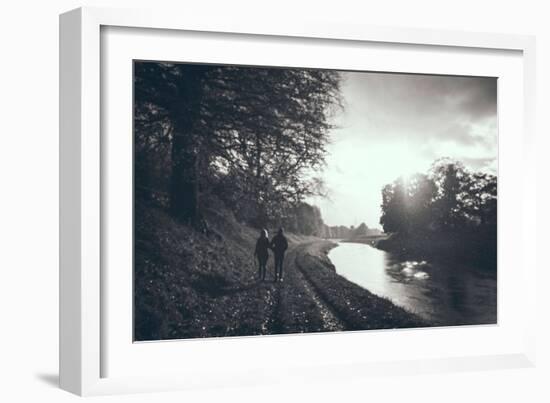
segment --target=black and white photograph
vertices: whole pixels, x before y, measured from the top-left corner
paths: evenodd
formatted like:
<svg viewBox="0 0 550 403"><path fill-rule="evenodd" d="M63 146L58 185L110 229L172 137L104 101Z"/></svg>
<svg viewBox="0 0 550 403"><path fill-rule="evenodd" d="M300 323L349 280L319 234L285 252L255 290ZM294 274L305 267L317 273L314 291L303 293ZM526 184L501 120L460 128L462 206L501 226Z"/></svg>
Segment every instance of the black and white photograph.
<svg viewBox="0 0 550 403"><path fill-rule="evenodd" d="M133 60L133 292L135 341L402 329L497 324L497 180L498 156L497 77L410 74L405 72L349 71L277 66L248 66Z"/></svg>

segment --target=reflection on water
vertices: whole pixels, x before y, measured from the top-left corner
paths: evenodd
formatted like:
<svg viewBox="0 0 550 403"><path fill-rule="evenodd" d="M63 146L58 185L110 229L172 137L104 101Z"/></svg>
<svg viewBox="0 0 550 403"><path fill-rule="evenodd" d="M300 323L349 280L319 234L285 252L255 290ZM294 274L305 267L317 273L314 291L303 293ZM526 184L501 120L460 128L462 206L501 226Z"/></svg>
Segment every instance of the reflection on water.
<svg viewBox="0 0 550 403"><path fill-rule="evenodd" d="M331 250L328 255L335 267L338 274L380 296L391 299L395 303L439 325L476 324L485 324L496 323L496 278L463 265L422 261L404 260L393 254L379 250L366 244L350 243L339 243L339 246Z"/></svg>

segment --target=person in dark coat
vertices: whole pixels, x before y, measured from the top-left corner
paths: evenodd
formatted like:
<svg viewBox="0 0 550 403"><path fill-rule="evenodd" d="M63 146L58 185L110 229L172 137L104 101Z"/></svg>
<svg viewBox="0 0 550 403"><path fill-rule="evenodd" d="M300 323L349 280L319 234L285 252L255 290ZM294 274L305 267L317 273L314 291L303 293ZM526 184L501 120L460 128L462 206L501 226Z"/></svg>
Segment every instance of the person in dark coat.
<svg viewBox="0 0 550 403"><path fill-rule="evenodd" d="M275 281L283 281L283 267L284 257L285 253L288 248L288 242L284 234L283 228L279 228L277 235L275 235L270 244L270 248L274 251L275 263Z"/></svg>
<svg viewBox="0 0 550 403"><path fill-rule="evenodd" d="M255 249L254 256L258 259L259 267L259 276L260 280L264 281L266 274L266 267L269 255L268 248L269 250L270 244L267 230L261 229L260 236L257 241Z"/></svg>

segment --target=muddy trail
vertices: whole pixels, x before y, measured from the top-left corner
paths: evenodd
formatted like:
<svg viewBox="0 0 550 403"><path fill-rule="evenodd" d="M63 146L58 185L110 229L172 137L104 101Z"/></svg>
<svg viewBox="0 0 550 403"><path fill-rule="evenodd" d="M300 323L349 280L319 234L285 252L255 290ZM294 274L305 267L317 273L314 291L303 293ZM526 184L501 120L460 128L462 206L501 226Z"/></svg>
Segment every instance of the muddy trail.
<svg viewBox="0 0 550 403"><path fill-rule="evenodd" d="M293 333L335 331L345 331L348 327L332 306L317 292L316 287L306 276L298 263L303 256L320 244L315 242L298 245L290 249L285 258L285 274L283 282L275 283L277 300L277 306L272 323L271 333Z"/></svg>

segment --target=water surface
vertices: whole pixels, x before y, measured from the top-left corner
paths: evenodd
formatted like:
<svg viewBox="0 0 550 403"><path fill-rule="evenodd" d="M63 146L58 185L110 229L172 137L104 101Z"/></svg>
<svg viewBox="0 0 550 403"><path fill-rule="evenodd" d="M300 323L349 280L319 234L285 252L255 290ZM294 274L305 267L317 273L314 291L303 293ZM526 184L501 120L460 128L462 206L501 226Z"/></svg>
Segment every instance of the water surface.
<svg viewBox="0 0 550 403"><path fill-rule="evenodd" d="M487 324L496 323L496 277L466 265L436 262L407 260L365 244L340 242L338 247L331 250L328 256L336 268L337 273L377 295L388 298L396 304L416 313L438 325L475 324Z"/></svg>

